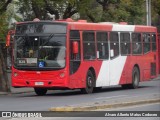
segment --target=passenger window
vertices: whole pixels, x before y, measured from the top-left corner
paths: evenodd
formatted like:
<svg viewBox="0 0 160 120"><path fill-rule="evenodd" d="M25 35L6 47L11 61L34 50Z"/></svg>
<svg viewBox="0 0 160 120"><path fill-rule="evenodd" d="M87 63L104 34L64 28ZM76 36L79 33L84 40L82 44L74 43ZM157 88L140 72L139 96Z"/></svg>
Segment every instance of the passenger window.
<svg viewBox="0 0 160 120"><path fill-rule="evenodd" d="M97 58L100 59L108 59L109 57L108 41L108 33L106 32L97 32Z"/></svg>
<svg viewBox="0 0 160 120"><path fill-rule="evenodd" d="M141 35L140 33L132 33L132 53L135 54L142 54L142 48Z"/></svg>
<svg viewBox="0 0 160 120"><path fill-rule="evenodd" d="M128 33L120 33L120 38L121 48L120 46L121 50L121 54L123 55L127 55L131 53L131 49L130 38L130 34Z"/></svg>
<svg viewBox="0 0 160 120"><path fill-rule="evenodd" d="M95 48L95 39L94 32L89 31L85 31L84 33L83 31L83 58L86 60L91 60L96 59Z"/></svg>
<svg viewBox="0 0 160 120"><path fill-rule="evenodd" d="M119 45L118 32L111 32L110 35L110 57L111 59L117 57L119 54Z"/></svg>
<svg viewBox="0 0 160 120"><path fill-rule="evenodd" d="M79 51L81 51L80 36L80 31L76 30L71 30L70 33L70 74L74 74L78 69L80 67L81 61L81 52ZM76 54L75 55L73 51L74 47L73 49L73 43L76 42L78 43L78 53Z"/></svg>
<svg viewBox="0 0 160 120"><path fill-rule="evenodd" d="M70 33L70 59L73 60L80 60L81 58L80 45L80 32L76 30L71 30ZM78 42L78 46L79 50L78 49L78 54L74 55L72 50L73 50L72 46L73 47L72 45L73 41L74 41Z"/></svg>
<svg viewBox="0 0 160 120"><path fill-rule="evenodd" d="M156 51L157 50L156 43L156 35L154 34L151 35L152 45L152 51Z"/></svg>
<svg viewBox="0 0 160 120"><path fill-rule="evenodd" d="M144 33L143 36L143 49L144 53L146 53L150 51L150 34Z"/></svg>

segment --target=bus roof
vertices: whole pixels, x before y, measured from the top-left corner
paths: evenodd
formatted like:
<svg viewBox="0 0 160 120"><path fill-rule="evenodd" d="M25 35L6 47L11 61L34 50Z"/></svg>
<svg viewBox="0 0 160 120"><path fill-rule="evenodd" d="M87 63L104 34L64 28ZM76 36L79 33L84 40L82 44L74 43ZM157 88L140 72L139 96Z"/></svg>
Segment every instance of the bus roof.
<svg viewBox="0 0 160 120"><path fill-rule="evenodd" d="M20 24L35 23L35 22L38 23L36 22L45 23L53 23L57 24L56 23L69 25L72 30L94 30L115 31L122 31L139 32L157 32L157 28L152 26L138 25L130 25L126 24L126 22L115 23L113 22L106 22L94 23L88 22L85 20L81 20L75 21L70 18L69 18L62 20L57 20L53 21L49 20L40 20L36 18L36 20L24 22L20 22L16 23L17 25Z"/></svg>

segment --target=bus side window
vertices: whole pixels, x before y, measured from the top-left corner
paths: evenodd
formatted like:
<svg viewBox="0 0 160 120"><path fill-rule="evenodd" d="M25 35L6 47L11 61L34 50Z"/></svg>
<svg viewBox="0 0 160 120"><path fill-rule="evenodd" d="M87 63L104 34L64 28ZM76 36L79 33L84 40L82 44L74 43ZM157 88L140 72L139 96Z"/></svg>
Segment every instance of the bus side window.
<svg viewBox="0 0 160 120"><path fill-rule="evenodd" d="M70 59L73 60L80 60L81 59L80 48L80 34L78 30L71 30L70 33ZM73 52L73 47L72 49L73 45L73 42L77 42L78 44L78 54L74 55Z"/></svg>
<svg viewBox="0 0 160 120"><path fill-rule="evenodd" d="M128 33L120 33L120 38L121 48L120 46L121 50L121 54L123 55L127 55L130 54L131 50L130 38L130 34Z"/></svg>
<svg viewBox="0 0 160 120"><path fill-rule="evenodd" d="M108 33L106 32L97 32L97 37L96 35L97 39L96 37L97 41L97 55L98 53L97 58L100 59L108 59L109 57L108 42Z"/></svg>
<svg viewBox="0 0 160 120"><path fill-rule="evenodd" d="M80 31L76 30L71 30L70 33L70 74L74 74L78 69L81 63L81 53L80 50L81 52L80 37ZM77 45L78 49L77 47L78 50L78 52L76 55L74 52L73 43L76 42L77 42L78 46Z"/></svg>
<svg viewBox="0 0 160 120"><path fill-rule="evenodd" d="M152 47L152 51L156 51L157 47L156 49L156 35L154 34L151 35Z"/></svg>
<svg viewBox="0 0 160 120"><path fill-rule="evenodd" d="M82 57L86 60L93 60L97 57L96 56L95 52L96 54L95 49L95 37L94 32L90 31L84 31L83 34L83 56L85 57Z"/></svg>
<svg viewBox="0 0 160 120"><path fill-rule="evenodd" d="M132 53L135 54L142 54L142 47L141 34L139 33L132 33Z"/></svg>
<svg viewBox="0 0 160 120"><path fill-rule="evenodd" d="M111 57L110 55L111 59L117 57L119 54L119 45L118 32L111 32L110 35L110 52L112 50L113 53Z"/></svg>
<svg viewBox="0 0 160 120"><path fill-rule="evenodd" d="M143 33L143 49L144 53L146 53L150 51L150 34Z"/></svg>

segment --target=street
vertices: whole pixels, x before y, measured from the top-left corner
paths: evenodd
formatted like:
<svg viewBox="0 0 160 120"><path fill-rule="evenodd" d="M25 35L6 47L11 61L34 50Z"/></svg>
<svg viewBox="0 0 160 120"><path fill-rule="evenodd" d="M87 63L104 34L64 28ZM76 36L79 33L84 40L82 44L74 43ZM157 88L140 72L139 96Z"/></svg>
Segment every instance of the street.
<svg viewBox="0 0 160 120"><path fill-rule="evenodd" d="M45 120L43 119L48 120L98 120L96 119L101 120L113 120L111 119L116 120L159 120L159 117L107 117L109 116L103 117L83 117L83 114L82 117L49 117L35 118L23 118L23 120ZM129 114L133 112L132 111L146 111L144 110L154 111L160 111L160 105L158 104L147 104L149 105L135 106L129 107L117 109L115 110L119 111L119 113L123 112L123 111L131 111L132 112L129 112L128 113ZM11 119L12 120L18 120L22 118L6 118L9 120ZM143 115L142 114L140 114L144 112L136 112L134 113L139 114ZM111 110L114 111L114 109ZM105 111L106 113L108 112L106 111ZM86 114L88 114L87 111ZM80 116L82 114L78 115ZM71 113L74 114L76 113ZM127 112L125 112L126 114ZM2 119L3 120L3 117ZM4 119L5 120L5 117Z"/></svg>
<svg viewBox="0 0 160 120"><path fill-rule="evenodd" d="M156 80L152 81L146 82L141 83L139 88L137 89L123 89L119 86L110 87L104 88L99 92L91 94L81 94L79 90L58 91L54 91L52 90L48 91L47 95L45 96L35 96L37 95L33 92L20 94L0 95L0 111L47 111L51 108L54 107L67 106L71 106L89 103L95 103L100 101L103 102L103 101L112 102L121 101L129 98L133 98L133 100L141 97L142 99L143 97L145 98L152 95L153 97L157 94L160 99L160 93L159 95L160 87L160 80Z"/></svg>

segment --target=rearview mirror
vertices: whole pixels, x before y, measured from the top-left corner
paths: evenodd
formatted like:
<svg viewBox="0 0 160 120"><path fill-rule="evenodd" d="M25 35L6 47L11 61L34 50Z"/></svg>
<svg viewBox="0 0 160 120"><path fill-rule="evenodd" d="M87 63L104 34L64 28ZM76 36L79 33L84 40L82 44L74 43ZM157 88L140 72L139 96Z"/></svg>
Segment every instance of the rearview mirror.
<svg viewBox="0 0 160 120"><path fill-rule="evenodd" d="M11 38L10 40L10 35L7 35L6 40L6 47L10 46L10 42Z"/></svg>

